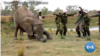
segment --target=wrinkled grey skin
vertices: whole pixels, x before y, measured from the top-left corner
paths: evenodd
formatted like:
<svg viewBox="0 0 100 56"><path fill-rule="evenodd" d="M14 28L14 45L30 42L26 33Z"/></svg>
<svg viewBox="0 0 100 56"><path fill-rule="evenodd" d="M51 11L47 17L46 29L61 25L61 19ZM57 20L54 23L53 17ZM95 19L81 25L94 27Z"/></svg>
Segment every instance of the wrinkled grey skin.
<svg viewBox="0 0 100 56"><path fill-rule="evenodd" d="M44 23L35 16L34 15L29 9L26 8L28 7L22 6L18 8L15 12L13 16L15 25L14 39L15 40L17 40L17 35L18 29L20 29L22 35L22 32L27 32L28 34L28 38L31 39L37 39L39 41L46 42L46 38L43 37L43 35L44 33L47 37L47 39L52 39L52 38L48 32L44 30L43 24ZM35 35L36 33L36 37Z"/></svg>

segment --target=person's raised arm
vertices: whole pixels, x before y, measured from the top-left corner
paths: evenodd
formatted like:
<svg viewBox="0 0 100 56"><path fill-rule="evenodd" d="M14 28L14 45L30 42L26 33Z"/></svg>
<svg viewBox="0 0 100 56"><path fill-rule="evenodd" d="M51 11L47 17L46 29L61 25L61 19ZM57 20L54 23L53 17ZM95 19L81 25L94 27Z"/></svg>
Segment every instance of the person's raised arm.
<svg viewBox="0 0 100 56"><path fill-rule="evenodd" d="M67 16L73 16L77 13L72 13L74 14L67 14Z"/></svg>
<svg viewBox="0 0 100 56"><path fill-rule="evenodd" d="M85 15L84 14L84 12L82 8L80 7L79 7L81 12L81 16Z"/></svg>
<svg viewBox="0 0 100 56"><path fill-rule="evenodd" d="M97 15L93 15L90 17L96 17L100 16L100 14L95 14Z"/></svg>

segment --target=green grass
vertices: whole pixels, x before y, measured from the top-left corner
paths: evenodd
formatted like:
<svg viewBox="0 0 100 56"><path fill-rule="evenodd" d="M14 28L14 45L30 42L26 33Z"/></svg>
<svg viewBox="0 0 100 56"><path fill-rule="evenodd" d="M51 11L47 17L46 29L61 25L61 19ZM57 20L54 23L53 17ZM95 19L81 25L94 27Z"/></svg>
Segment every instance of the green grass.
<svg viewBox="0 0 100 56"><path fill-rule="evenodd" d="M13 40L14 32L14 28L13 30L14 23L12 22L8 23L4 22L6 23L1 23L1 56L18 56L18 50L19 50L19 55L22 52L24 56L100 56L100 40L97 39L100 37L99 35L100 35L98 31L91 31L91 37L90 35L91 41L95 43L96 47L95 51L93 53L89 53L85 51L84 47L85 45L88 41L86 39L82 39L82 37L79 38L75 36L77 36L77 33L73 31L68 31L66 34L65 39L61 39L61 37L59 33L57 34L59 35L55 35L55 31L56 33L55 29L53 32L50 28L48 31L51 35L53 38L53 40L48 40L46 41L48 42L44 43L34 40L29 40L27 36L27 33L24 33L24 36L20 36L19 31L18 32L18 39L20 39L20 38L24 40ZM48 28L50 27L51 28L56 28L54 21L54 19L51 20L50 18L42 20L45 21L44 26ZM69 19L68 26L68 28L74 28L77 26L75 25L74 24L74 23L76 19ZM95 21L90 23L94 25L91 25L91 27L97 26L96 24L97 20L96 22L97 19L92 19ZM20 48L20 45L18 44L22 44L23 46L23 42L25 39L24 46L23 48L22 46L22 50L20 49L17 48Z"/></svg>
<svg viewBox="0 0 100 56"><path fill-rule="evenodd" d="M61 39L65 39L65 36L61 36Z"/></svg>
<svg viewBox="0 0 100 56"><path fill-rule="evenodd" d="M91 37L89 35L86 39L87 41L91 41Z"/></svg>

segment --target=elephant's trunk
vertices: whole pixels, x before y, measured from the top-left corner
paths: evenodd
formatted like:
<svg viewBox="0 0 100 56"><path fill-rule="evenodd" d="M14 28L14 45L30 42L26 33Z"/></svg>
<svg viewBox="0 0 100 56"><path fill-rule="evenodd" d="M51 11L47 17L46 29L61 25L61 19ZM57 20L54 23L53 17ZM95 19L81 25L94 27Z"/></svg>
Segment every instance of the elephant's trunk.
<svg viewBox="0 0 100 56"><path fill-rule="evenodd" d="M44 34L48 37L46 38L52 40L53 39L47 31L44 31L43 34Z"/></svg>
<svg viewBox="0 0 100 56"><path fill-rule="evenodd" d="M43 33L44 29L45 28L41 27L41 25L37 27L36 30L36 37L38 41L46 42L46 38L43 37Z"/></svg>

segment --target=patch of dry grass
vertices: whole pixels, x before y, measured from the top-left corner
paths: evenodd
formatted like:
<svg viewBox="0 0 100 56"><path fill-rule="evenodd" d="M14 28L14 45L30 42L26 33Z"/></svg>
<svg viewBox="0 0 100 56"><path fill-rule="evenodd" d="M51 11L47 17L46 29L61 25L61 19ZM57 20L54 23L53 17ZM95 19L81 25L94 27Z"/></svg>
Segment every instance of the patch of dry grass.
<svg viewBox="0 0 100 56"><path fill-rule="evenodd" d="M1 22L12 22L13 21L13 17L11 16L1 16Z"/></svg>

